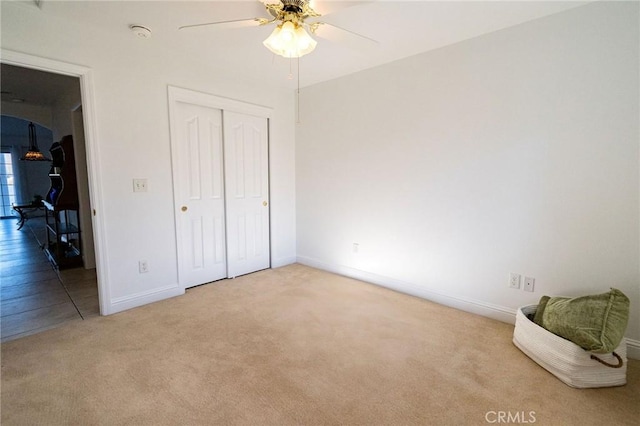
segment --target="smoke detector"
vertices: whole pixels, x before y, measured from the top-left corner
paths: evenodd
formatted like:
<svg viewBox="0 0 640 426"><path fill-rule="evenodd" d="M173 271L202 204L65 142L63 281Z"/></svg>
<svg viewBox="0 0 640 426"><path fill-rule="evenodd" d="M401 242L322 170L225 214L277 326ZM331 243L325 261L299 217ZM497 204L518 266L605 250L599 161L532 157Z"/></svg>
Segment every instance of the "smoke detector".
<svg viewBox="0 0 640 426"><path fill-rule="evenodd" d="M149 28L139 25L130 25L130 29L137 37L146 39L151 37L152 32Z"/></svg>

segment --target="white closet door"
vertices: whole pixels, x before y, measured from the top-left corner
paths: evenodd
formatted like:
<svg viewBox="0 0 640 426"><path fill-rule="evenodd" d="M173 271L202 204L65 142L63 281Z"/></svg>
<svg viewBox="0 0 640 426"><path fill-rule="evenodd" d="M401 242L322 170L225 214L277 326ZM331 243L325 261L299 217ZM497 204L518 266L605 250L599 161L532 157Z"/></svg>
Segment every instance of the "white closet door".
<svg viewBox="0 0 640 426"><path fill-rule="evenodd" d="M270 267L268 168L268 128L266 119L224 110L223 114L224 120L224 132L226 207L227 255L228 277L234 277Z"/></svg>
<svg viewBox="0 0 640 426"><path fill-rule="evenodd" d="M218 109L182 102L175 102L172 116L172 133L176 140L172 142L174 161L174 182L178 251L178 268L180 285L186 288L227 277L225 237L225 228L222 123L222 112Z"/></svg>

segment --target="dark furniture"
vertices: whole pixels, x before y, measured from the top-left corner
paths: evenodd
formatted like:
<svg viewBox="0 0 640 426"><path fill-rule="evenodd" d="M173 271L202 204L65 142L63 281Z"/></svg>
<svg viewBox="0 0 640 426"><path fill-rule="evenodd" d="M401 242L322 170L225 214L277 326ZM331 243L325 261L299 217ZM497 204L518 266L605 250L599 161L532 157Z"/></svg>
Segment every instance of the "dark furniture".
<svg viewBox="0 0 640 426"><path fill-rule="evenodd" d="M53 143L50 149L52 160L52 166L49 173L51 186L43 203L45 207L45 215L47 234L47 243L45 251L51 262L56 268L61 269L82 266L81 232L79 218L79 206L72 135L67 135L59 142Z"/></svg>
<svg viewBox="0 0 640 426"><path fill-rule="evenodd" d="M43 207L42 199L37 201L32 201L31 203L27 204L18 205L14 204L12 205L12 209L18 213L20 217L17 223L18 227L17 229L19 230L23 227L25 223L28 218L28 213L44 208Z"/></svg>

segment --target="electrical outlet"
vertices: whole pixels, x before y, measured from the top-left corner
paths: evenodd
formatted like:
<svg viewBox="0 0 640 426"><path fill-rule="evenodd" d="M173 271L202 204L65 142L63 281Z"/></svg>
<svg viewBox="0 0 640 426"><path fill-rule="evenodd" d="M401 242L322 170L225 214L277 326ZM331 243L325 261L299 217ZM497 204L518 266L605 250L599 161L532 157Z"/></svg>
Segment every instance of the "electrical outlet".
<svg viewBox="0 0 640 426"><path fill-rule="evenodd" d="M142 260L140 261L139 262L139 273L145 273L149 272L148 262L146 260Z"/></svg>
<svg viewBox="0 0 640 426"><path fill-rule="evenodd" d="M509 278L509 287L515 289L519 289L520 285L521 275L516 273L510 273Z"/></svg>
<svg viewBox="0 0 640 426"><path fill-rule="evenodd" d="M531 277L525 277L524 282L524 291L533 292L534 292L534 290L535 278Z"/></svg>
<svg viewBox="0 0 640 426"><path fill-rule="evenodd" d="M137 179L133 179L133 191L136 192L147 192L148 186L147 179L141 178Z"/></svg>
<svg viewBox="0 0 640 426"><path fill-rule="evenodd" d="M352 252L357 254L359 251L359 243L353 243Z"/></svg>

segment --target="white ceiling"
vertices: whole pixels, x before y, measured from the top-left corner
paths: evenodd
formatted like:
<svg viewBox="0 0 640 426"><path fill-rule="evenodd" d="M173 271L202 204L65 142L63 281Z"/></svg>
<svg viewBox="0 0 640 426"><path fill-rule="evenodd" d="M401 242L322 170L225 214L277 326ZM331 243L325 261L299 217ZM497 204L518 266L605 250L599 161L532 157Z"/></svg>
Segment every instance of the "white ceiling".
<svg viewBox="0 0 640 426"><path fill-rule="evenodd" d="M45 106L51 106L59 99L66 94L74 90L79 91L79 78L73 77L14 66L6 64L0 64L1 86L2 93L1 100L5 102L25 103L27 104Z"/></svg>
<svg viewBox="0 0 640 426"><path fill-rule="evenodd" d="M311 3L323 16L319 19L377 40L379 44L361 43L362 39L343 31L332 31L327 34L332 40L316 37L318 45L315 51L300 59L300 85L305 86L345 75L458 42L582 5L589 1L395 1L389 0L348 2L327 0L316 0ZM273 25L236 28L212 26L178 30L179 26L206 22L269 16L259 0L209 1L75 1L39 0L40 13L65 20L101 32L128 34L130 24L144 25L152 30L152 38L145 39L136 38L131 32L132 43L145 43L184 55L194 55L218 69L273 85L294 88L297 82L295 78L289 80L290 69L296 74L295 62L273 55L261 44L273 29Z"/></svg>

